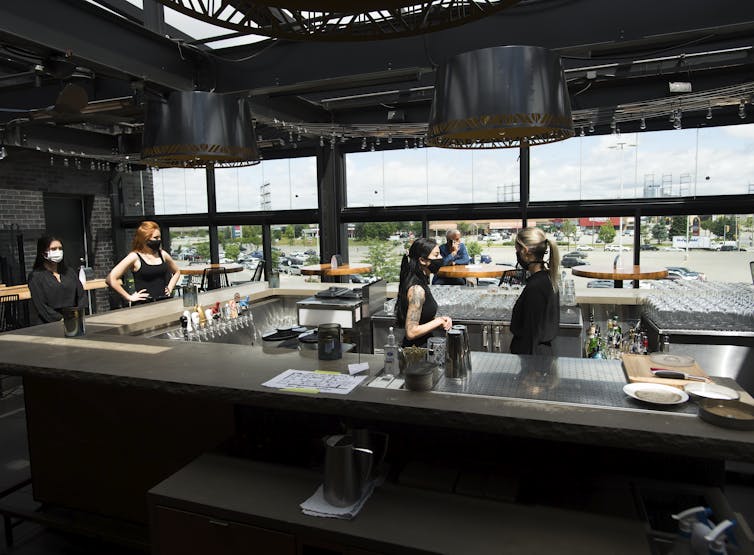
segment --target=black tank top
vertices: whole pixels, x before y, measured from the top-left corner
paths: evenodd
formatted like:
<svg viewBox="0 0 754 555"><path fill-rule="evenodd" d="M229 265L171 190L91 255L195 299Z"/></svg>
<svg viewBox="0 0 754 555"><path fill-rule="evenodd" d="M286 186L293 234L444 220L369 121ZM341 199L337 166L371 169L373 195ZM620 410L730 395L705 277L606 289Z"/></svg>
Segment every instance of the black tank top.
<svg viewBox="0 0 754 555"><path fill-rule="evenodd" d="M419 284L425 291L425 299L423 304L419 322L420 325L429 322L435 318L438 306L428 286L423 284ZM414 346L419 347L426 347L428 338L432 336L433 332L428 333L410 340L404 336L402 343L402 347Z"/></svg>
<svg viewBox="0 0 754 555"><path fill-rule="evenodd" d="M153 301L166 295L165 290L167 283L168 265L164 260L160 251L160 257L161 263L156 265L147 264L140 254L136 253L141 263L139 270L133 272L135 291L139 291L145 288Z"/></svg>

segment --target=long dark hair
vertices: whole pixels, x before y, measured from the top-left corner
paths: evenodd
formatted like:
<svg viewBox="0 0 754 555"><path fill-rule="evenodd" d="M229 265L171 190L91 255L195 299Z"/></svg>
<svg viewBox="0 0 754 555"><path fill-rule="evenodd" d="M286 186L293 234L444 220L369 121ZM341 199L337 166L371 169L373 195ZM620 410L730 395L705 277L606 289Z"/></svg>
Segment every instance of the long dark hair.
<svg viewBox="0 0 754 555"><path fill-rule="evenodd" d="M419 260L421 258L427 258L432 251L437 245L434 239L421 237L415 240L411 246L407 255L403 256L401 264L399 287L395 311L396 323L398 327L405 327L405 321L407 312L408 298L408 290L414 285L428 285L428 279Z"/></svg>
<svg viewBox="0 0 754 555"><path fill-rule="evenodd" d="M60 238L53 236L41 236L37 242L37 249L35 261L33 267L34 270L44 269L45 258L45 254L49 249L50 246L53 241L59 241L62 246L63 242ZM57 264L58 273L62 274L65 273L66 269L65 261L63 260Z"/></svg>

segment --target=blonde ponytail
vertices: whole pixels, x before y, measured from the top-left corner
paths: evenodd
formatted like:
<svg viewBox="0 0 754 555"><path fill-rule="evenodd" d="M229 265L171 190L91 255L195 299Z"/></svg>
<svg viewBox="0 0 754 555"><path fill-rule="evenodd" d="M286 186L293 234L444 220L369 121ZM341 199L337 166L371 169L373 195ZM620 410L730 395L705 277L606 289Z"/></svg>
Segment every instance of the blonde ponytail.
<svg viewBox="0 0 754 555"><path fill-rule="evenodd" d="M559 264L559 258L560 260L559 250L555 241L551 239L546 239L549 246L550 252L548 263L548 271L554 291L558 291Z"/></svg>

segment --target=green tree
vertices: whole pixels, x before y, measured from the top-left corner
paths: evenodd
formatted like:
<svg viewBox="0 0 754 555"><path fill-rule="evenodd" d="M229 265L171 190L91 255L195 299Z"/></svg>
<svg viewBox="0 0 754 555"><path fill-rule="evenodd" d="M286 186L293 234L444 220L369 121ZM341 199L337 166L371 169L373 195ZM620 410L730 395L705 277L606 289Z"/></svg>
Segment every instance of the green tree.
<svg viewBox="0 0 754 555"><path fill-rule="evenodd" d="M736 225L735 218L731 216L722 216L706 222L702 222L702 227L709 230L712 233L718 237L725 237L726 240L736 240Z"/></svg>
<svg viewBox="0 0 754 555"><path fill-rule="evenodd" d="M687 216L673 216L671 222L670 229L669 233L670 237L681 236L686 236L687 230Z"/></svg>
<svg viewBox="0 0 754 555"><path fill-rule="evenodd" d="M658 222L652 228L651 233L653 238L659 243L667 239L668 237L668 230L665 224Z"/></svg>
<svg viewBox="0 0 754 555"><path fill-rule="evenodd" d="M208 260L210 259L210 251L209 242L203 242L195 244L197 254L201 259Z"/></svg>
<svg viewBox="0 0 754 555"><path fill-rule="evenodd" d="M225 257L231 260L237 260L240 253L240 246L236 243L225 243L224 246Z"/></svg>
<svg viewBox="0 0 754 555"><path fill-rule="evenodd" d="M561 227L561 231L567 239L567 243L569 250L571 239L575 242L578 229L576 225L573 221L569 220L564 220Z"/></svg>
<svg viewBox="0 0 754 555"><path fill-rule="evenodd" d="M472 225L466 222L458 222L457 224L457 228L461 233L464 236L468 235L471 233Z"/></svg>
<svg viewBox="0 0 754 555"><path fill-rule="evenodd" d="M287 225L282 233L282 235L286 238L291 242L295 237L295 230L294 226L291 225Z"/></svg>
<svg viewBox="0 0 754 555"><path fill-rule="evenodd" d="M223 242L231 239L231 232L232 228L229 226L225 226L223 227L218 227L218 237L220 242Z"/></svg>
<svg viewBox="0 0 754 555"><path fill-rule="evenodd" d="M476 241L472 241L465 244L469 255L472 259L472 262L476 257L482 253L482 246Z"/></svg>
<svg viewBox="0 0 754 555"><path fill-rule="evenodd" d="M384 279L388 282L397 282L399 278L400 266L400 259L398 255L393 252L393 246L384 241L378 242L373 243L369 246L365 261L372 265L372 275L378 276Z"/></svg>
<svg viewBox="0 0 754 555"><path fill-rule="evenodd" d="M603 224L599 229L598 236L603 242L605 244L612 243L616 235L615 229L612 223L609 221Z"/></svg>

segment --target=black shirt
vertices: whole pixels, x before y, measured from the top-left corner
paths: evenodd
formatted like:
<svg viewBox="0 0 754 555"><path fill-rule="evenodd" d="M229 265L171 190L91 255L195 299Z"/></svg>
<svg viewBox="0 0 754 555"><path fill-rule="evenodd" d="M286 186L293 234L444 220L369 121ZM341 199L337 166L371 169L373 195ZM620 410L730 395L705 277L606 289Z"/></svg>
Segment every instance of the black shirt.
<svg viewBox="0 0 754 555"><path fill-rule="evenodd" d="M133 272L134 282L134 287L136 292L146 289L152 301L166 297L165 289L169 281L167 277L170 273L168 265L165 261L160 250L159 255L161 263L154 265L148 264L140 254L136 253L141 263L139 270Z"/></svg>
<svg viewBox="0 0 754 555"><path fill-rule="evenodd" d="M420 325L429 322L434 319L437 311L437 304L427 284L416 284L424 290L425 294L425 298L420 316L419 323ZM428 338L433 335L432 330L428 333L410 340L405 335L401 345L403 347L415 346L418 347L426 347Z"/></svg>
<svg viewBox="0 0 754 555"><path fill-rule="evenodd" d="M530 276L524 289L514 305L511 321L511 332L513 336L510 349L512 354L529 354L548 355L552 354L550 342L558 335L560 317L559 296L553 289L549 274L545 271L539 271Z"/></svg>
<svg viewBox="0 0 754 555"><path fill-rule="evenodd" d="M32 319L35 324L58 321L62 320L62 315L59 311L63 308L77 306L82 310L86 307L87 301L83 287L76 273L68 267L64 273L60 274L60 283L52 273L44 268L31 271L28 277L28 283L33 309Z"/></svg>

